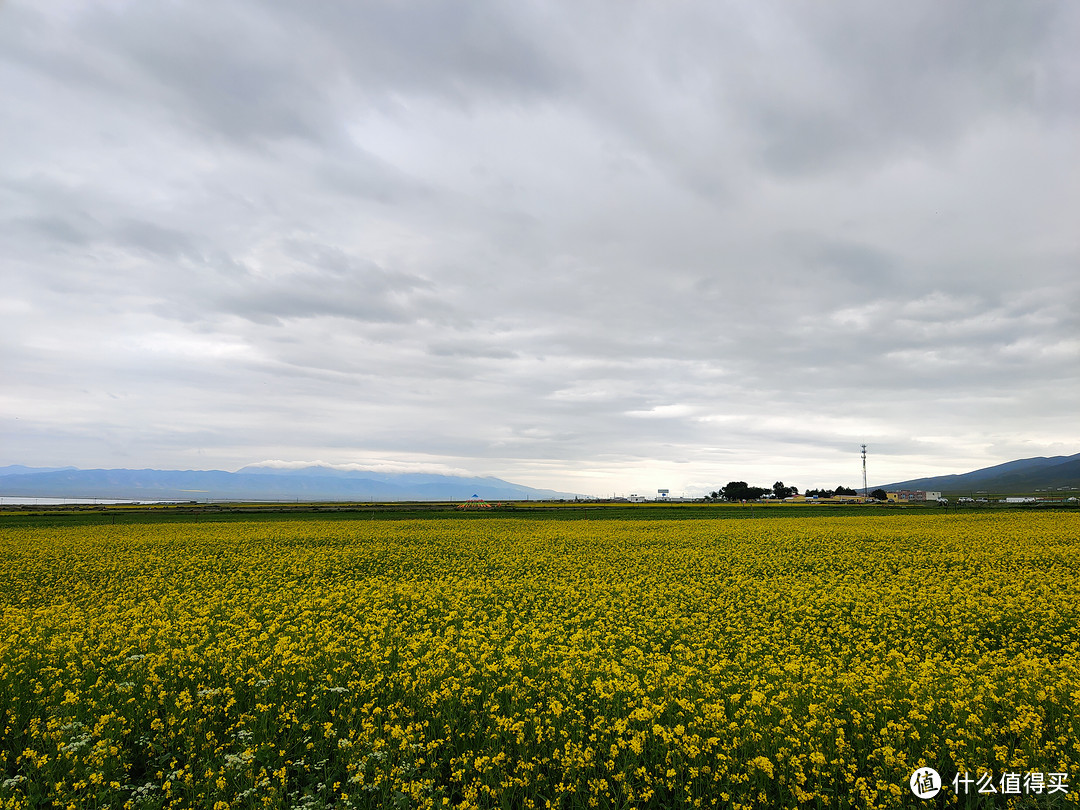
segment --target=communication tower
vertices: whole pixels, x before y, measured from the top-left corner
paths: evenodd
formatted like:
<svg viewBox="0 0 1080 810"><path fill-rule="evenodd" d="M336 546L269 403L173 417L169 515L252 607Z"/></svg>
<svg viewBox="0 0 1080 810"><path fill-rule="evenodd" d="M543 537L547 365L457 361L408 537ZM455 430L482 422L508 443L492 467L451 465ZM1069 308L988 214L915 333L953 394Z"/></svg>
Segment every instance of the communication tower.
<svg viewBox="0 0 1080 810"><path fill-rule="evenodd" d="M864 498L868 498L867 474L866 469L866 443L861 445L862 450L861 454L862 460L863 477L864 487Z"/></svg>

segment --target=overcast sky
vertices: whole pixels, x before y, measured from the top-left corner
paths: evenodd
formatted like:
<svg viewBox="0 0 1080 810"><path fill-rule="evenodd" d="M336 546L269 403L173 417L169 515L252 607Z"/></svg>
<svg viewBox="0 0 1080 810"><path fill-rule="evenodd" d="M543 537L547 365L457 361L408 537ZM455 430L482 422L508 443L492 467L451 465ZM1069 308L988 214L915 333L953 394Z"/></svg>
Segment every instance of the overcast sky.
<svg viewBox="0 0 1080 810"><path fill-rule="evenodd" d="M266 460L459 471L585 494L704 493L731 481L861 487L860 443L868 444L870 484L1080 451L1080 6L1077 2L495 2L20 2L0 4L0 235L3 287L0 299L0 465L230 469Z"/></svg>

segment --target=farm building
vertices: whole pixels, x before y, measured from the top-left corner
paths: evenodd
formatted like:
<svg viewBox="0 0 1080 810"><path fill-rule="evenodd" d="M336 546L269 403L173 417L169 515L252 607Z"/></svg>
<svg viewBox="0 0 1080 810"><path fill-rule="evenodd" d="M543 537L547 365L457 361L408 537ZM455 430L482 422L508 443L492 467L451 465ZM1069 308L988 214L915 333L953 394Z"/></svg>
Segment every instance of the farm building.
<svg viewBox="0 0 1080 810"><path fill-rule="evenodd" d="M783 499L784 502L789 503L865 503L868 499L861 495L835 495L828 497L808 497L804 495L795 495Z"/></svg>
<svg viewBox="0 0 1080 810"><path fill-rule="evenodd" d="M942 496L941 492L937 491L907 490L901 490L899 491L886 493L888 501L895 502L935 502L941 500Z"/></svg>

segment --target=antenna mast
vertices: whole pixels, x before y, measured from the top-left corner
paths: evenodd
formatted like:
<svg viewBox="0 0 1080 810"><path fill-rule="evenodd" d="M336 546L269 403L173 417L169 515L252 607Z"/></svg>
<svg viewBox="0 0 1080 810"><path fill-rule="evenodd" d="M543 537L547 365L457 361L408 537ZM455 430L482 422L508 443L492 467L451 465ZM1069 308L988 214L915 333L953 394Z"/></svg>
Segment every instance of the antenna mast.
<svg viewBox="0 0 1080 810"><path fill-rule="evenodd" d="M861 445L862 450L861 454L862 458L863 478L864 486L864 498L868 498L867 474L866 469L866 444Z"/></svg>

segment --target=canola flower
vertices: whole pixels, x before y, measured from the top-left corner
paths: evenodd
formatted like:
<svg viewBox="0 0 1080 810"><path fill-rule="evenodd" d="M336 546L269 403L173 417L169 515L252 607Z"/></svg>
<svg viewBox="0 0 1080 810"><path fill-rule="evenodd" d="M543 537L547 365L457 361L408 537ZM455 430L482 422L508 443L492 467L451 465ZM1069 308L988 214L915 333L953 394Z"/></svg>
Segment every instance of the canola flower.
<svg viewBox="0 0 1080 810"><path fill-rule="evenodd" d="M32 529L3 526L0 542L0 808L63 807L192 808L434 808L907 807L917 803L906 786L912 770L1070 773L1070 792L1048 806L1076 803L1080 764L1080 515L994 514L895 517L621 522L502 519L384 522L343 520L178 524Z"/></svg>

